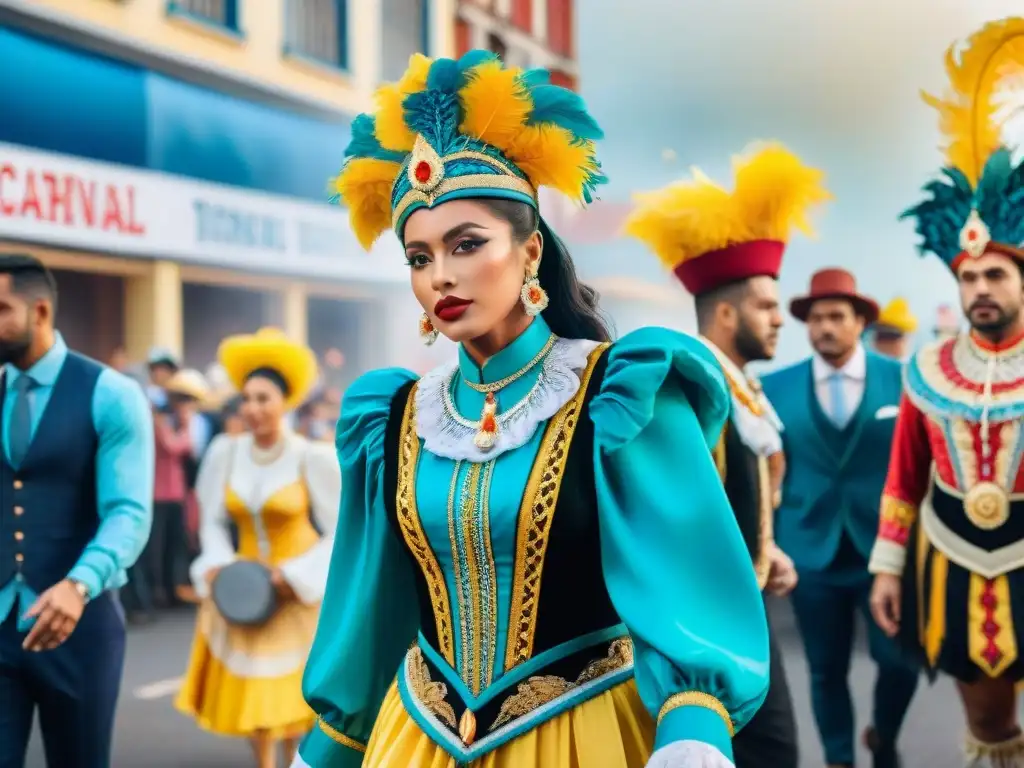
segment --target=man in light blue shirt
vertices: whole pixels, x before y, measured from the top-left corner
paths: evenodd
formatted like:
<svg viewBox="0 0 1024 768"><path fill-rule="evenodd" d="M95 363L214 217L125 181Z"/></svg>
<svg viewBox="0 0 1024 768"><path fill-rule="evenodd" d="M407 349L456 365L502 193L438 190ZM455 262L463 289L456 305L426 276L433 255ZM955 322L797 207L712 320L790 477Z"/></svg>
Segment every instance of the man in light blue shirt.
<svg viewBox="0 0 1024 768"><path fill-rule="evenodd" d="M111 591L125 584L125 569L135 561L149 534L152 512L154 452L150 407L140 386L125 376L68 349L54 326L57 292L52 273L31 256L0 255L0 361L3 365L0 406L0 701L0 768L22 768L34 714L37 708L49 765L82 768L109 768L114 717L124 659L125 633L122 611Z"/></svg>

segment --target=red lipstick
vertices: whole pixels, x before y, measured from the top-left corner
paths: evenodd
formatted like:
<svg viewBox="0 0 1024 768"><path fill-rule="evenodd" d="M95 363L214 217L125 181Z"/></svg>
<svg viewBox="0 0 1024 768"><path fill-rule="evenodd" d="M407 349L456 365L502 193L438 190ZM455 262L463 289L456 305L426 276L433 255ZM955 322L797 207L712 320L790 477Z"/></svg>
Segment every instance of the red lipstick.
<svg viewBox="0 0 1024 768"><path fill-rule="evenodd" d="M439 300L435 306L434 311L435 315L446 322L451 322L460 318L472 302L472 301L453 296L447 296Z"/></svg>

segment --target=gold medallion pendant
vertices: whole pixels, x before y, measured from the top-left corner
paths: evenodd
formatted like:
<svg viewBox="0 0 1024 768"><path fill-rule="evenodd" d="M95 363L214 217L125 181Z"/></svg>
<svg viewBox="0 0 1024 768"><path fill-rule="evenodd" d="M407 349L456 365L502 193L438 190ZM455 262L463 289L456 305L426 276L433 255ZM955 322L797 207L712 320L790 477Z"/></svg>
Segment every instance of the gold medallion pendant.
<svg viewBox="0 0 1024 768"><path fill-rule="evenodd" d="M1009 517L1010 506L1009 497L1005 490L995 483L987 482L981 482L972 487L964 498L964 508L967 518L977 527L984 530L993 530L1005 524Z"/></svg>

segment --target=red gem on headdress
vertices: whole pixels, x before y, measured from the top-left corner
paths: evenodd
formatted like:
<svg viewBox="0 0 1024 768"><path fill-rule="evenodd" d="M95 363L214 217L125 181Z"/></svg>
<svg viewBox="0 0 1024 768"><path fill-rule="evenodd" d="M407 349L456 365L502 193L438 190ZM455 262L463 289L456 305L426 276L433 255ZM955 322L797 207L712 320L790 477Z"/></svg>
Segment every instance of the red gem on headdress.
<svg viewBox="0 0 1024 768"><path fill-rule="evenodd" d="M979 235L978 230L972 229L968 231L966 236L969 241L976 241Z"/></svg>
<svg viewBox="0 0 1024 768"><path fill-rule="evenodd" d="M425 161L420 161L416 166L414 170L414 175L418 182L425 183L429 180L432 174L432 170L429 164Z"/></svg>

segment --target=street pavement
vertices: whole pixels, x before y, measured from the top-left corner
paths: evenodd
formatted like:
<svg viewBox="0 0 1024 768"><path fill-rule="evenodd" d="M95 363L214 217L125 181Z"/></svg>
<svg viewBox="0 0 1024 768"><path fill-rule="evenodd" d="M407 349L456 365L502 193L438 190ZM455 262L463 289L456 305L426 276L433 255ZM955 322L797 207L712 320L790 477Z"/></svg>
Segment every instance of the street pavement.
<svg viewBox="0 0 1024 768"><path fill-rule="evenodd" d="M173 698L189 652L193 627L191 611L185 610L163 615L157 624L131 630L118 720L113 768L252 768L252 759L247 744L240 740L222 739L202 732L173 708ZM953 687L944 680L929 688L924 680L910 712L902 740L905 768L959 768L958 752L962 734L962 718ZM806 668L787 605L773 606L776 629L785 654L790 685L794 696L802 751L801 768L822 768L823 763L810 711ZM869 712L874 672L862 641L852 666L851 681L861 728ZM40 743L34 738L26 768L46 768ZM870 761L864 753L859 766L870 768Z"/></svg>

